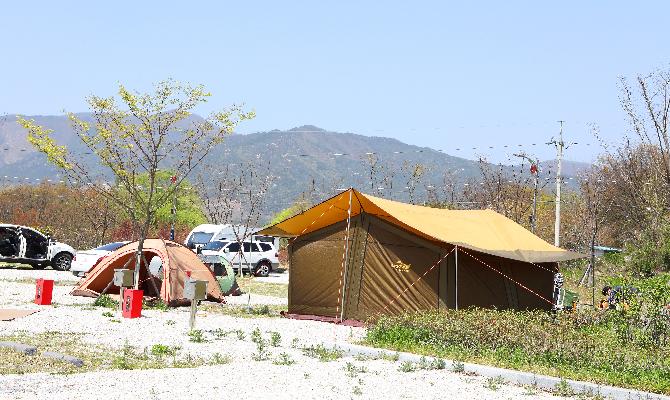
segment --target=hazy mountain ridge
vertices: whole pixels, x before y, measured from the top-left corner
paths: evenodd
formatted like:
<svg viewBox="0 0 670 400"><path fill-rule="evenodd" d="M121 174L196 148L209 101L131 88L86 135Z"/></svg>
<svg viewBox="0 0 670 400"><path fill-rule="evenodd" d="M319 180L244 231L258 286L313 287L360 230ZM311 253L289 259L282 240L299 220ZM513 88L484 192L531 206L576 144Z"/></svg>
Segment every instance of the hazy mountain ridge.
<svg viewBox="0 0 670 400"><path fill-rule="evenodd" d="M463 183L480 175L479 162L453 156L425 147L410 145L393 138L366 136L353 133L331 132L312 125L305 125L284 131L278 130L248 134L232 134L209 157L205 169L208 173L227 166L231 169L251 160L269 162L271 166L270 174L278 177L268 196L268 215L291 205L302 192L311 190L314 201L333 195L340 188L355 187L365 192L374 192L399 200L407 200L409 195L406 188L409 167L420 163L425 169L423 183L416 191L418 200L425 197L424 184L439 185L443 183L445 171L455 171L454 178ZM27 141L22 127L10 116L0 120L0 178L7 175L14 182L28 178L53 178L58 176L58 171L48 163L43 155L35 151ZM72 131L66 116L28 116L38 123L54 130L54 135L59 144L65 145L76 151L87 151L80 140ZM369 157L376 158L378 171L373 186L370 180L370 170ZM588 168L588 164L578 163L571 167L566 162L565 175L580 168ZM379 191L383 176L394 173L393 178L385 181L387 187ZM91 121L91 114L79 113L78 117ZM545 162L542 169L553 169L553 164Z"/></svg>

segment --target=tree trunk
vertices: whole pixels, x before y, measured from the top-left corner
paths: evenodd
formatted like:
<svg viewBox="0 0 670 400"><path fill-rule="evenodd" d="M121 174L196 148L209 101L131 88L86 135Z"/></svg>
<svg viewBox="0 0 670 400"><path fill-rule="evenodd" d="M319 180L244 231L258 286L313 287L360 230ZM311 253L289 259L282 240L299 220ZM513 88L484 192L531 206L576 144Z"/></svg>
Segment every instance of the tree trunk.
<svg viewBox="0 0 670 400"><path fill-rule="evenodd" d="M136 253L135 264L135 268L134 273L135 277L134 281L135 281L134 287L136 290L139 289L140 279L140 274L142 259L144 242L147 237L149 226L149 218L148 218L141 230Z"/></svg>

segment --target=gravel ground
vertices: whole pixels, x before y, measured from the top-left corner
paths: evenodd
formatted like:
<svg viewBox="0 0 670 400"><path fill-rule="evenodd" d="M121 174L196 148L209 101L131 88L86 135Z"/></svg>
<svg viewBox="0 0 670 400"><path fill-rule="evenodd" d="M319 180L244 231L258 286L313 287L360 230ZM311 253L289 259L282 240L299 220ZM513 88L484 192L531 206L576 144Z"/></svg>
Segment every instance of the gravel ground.
<svg viewBox="0 0 670 400"><path fill-rule="evenodd" d="M304 355L298 347L335 342L355 342L365 335L364 329L311 321L303 321L275 318L238 318L213 312L199 312L196 324L208 341L204 343L190 343L188 334L188 310L184 308L166 311L144 310L142 319L130 319L112 318L101 315L110 309L91 308L92 298L69 296L70 286L57 285L54 289L54 306L37 306L31 302L34 295L34 285L20 281L25 278L48 277L64 283L72 282L71 274L65 272L0 269L0 308L40 309L38 313L14 321L0 322L0 336L17 332L36 333L51 331L82 334L81 340L90 345L103 345L118 348L130 343L139 350L158 344L181 346L181 353L208 358L215 353L228 354L233 361L229 364L186 369L176 369L90 372L70 375L33 374L23 375L0 375L0 399L86 399L109 398L181 399L204 395L229 398L238 397L251 399L272 398L338 399L342 398L437 399L449 398L478 399L557 398L543 391L529 396L526 388L503 384L492 390L483 377L461 375L444 370L401 372L397 362L378 360L359 361L347 356L333 362L322 362ZM252 355L258 350L248 336L257 327L267 339L270 331L281 334L281 346L269 348L272 354L270 361L254 361ZM246 332L243 341L231 334L222 340L216 338L215 329L227 331L240 330ZM285 304L286 300L252 295L252 303ZM289 366L272 364L280 353L287 353L296 363ZM346 372L347 363L366 368L364 372ZM246 304L247 296L241 296L230 302L240 299Z"/></svg>

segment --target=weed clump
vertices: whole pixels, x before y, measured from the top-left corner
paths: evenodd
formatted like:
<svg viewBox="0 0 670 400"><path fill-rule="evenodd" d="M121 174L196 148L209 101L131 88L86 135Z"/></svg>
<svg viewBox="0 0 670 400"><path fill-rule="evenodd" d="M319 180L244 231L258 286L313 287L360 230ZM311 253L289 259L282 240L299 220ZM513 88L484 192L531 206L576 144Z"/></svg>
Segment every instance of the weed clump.
<svg viewBox="0 0 670 400"><path fill-rule="evenodd" d="M110 308L115 309L119 307L119 303L111 298L110 296L106 294L101 294L103 295L98 296L93 303L93 306L97 307Z"/></svg>
<svg viewBox="0 0 670 400"><path fill-rule="evenodd" d="M331 349L327 348L322 344L317 344L319 345L304 347L303 350L303 354L310 357L315 358L322 362L335 361L343 356L343 351L339 349L335 348Z"/></svg>

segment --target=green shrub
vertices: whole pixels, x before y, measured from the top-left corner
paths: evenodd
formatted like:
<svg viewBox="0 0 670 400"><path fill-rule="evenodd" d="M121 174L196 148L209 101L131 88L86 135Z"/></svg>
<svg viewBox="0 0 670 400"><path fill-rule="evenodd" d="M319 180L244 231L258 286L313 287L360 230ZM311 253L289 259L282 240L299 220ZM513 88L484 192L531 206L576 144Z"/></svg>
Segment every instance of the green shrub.
<svg viewBox="0 0 670 400"><path fill-rule="evenodd" d="M637 240L633 241L626 246L624 254L615 261L625 263L628 261L629 267L635 273L641 276L651 276L656 273L670 271L670 224L663 223L660 230L655 227L645 230Z"/></svg>
<svg viewBox="0 0 670 400"><path fill-rule="evenodd" d="M158 357L169 356L176 356L177 353L180 348L181 347L158 344L154 344L151 348L151 354Z"/></svg>
<svg viewBox="0 0 670 400"><path fill-rule="evenodd" d="M364 366L358 367L354 364L350 362L347 362L344 368L348 377L355 377L360 373L367 373L367 368Z"/></svg>
<svg viewBox="0 0 670 400"><path fill-rule="evenodd" d="M94 306L99 307L110 308L114 309L119 307L119 303L111 298L110 296L106 294L101 294L103 295L98 296L93 303Z"/></svg>
<svg viewBox="0 0 670 400"><path fill-rule="evenodd" d="M554 389L554 393L559 396L565 397L569 397L575 395L575 393L571 386L569 384L565 379L561 379L560 382L555 385Z"/></svg>
<svg viewBox="0 0 670 400"><path fill-rule="evenodd" d="M640 316L659 314L658 304L645 299L646 294L640 297L642 305L631 305L630 310L614 311L585 311L553 314L539 311L518 312L479 309L436 311L382 317L370 323L365 341L375 346L458 360L469 361L559 376L670 394L670 342L667 338L668 330L663 331L654 320ZM453 366L454 370L463 371L460 361ZM659 300L665 292L657 285ZM401 370L409 369L409 364L403 363ZM651 309L656 310L648 314L642 312Z"/></svg>
<svg viewBox="0 0 670 400"><path fill-rule="evenodd" d="M231 360L230 356L226 355L221 355L221 354L217 352L216 354L215 352L211 358L209 363L213 365L218 365L227 364L231 362Z"/></svg>
<svg viewBox="0 0 670 400"><path fill-rule="evenodd" d="M399 369L399 371L404 372L412 372L416 370L416 368L415 364L410 361L403 361L400 366Z"/></svg>
<svg viewBox="0 0 670 400"><path fill-rule="evenodd" d="M491 377L487 378L485 385L485 387L493 391L497 391L499 388L499 386L504 384L505 382L503 378L499 376L495 377Z"/></svg>
<svg viewBox="0 0 670 400"><path fill-rule="evenodd" d="M463 362L457 361L453 361L452 364L452 371L458 373L462 373L465 371L465 367Z"/></svg>
<svg viewBox="0 0 670 400"><path fill-rule="evenodd" d="M272 347L276 347L280 346L281 342L281 334L278 332L273 332L275 331L271 332L270 343Z"/></svg>
<svg viewBox="0 0 670 400"><path fill-rule="evenodd" d="M188 334L190 343L191 342L198 343L204 343L208 341L204 338L203 331L201 330L190 330Z"/></svg>
<svg viewBox="0 0 670 400"><path fill-rule="evenodd" d="M295 364L295 362L288 353L282 353L280 354L279 354L278 358L273 361L273 364L278 365L285 365L287 366Z"/></svg>

